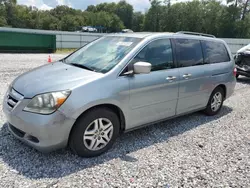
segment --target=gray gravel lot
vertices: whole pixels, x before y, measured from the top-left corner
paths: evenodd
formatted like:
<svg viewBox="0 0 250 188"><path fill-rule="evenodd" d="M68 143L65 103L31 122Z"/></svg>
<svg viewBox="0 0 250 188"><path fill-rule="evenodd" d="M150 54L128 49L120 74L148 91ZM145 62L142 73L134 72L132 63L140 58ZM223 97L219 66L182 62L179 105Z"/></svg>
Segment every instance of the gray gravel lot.
<svg viewBox="0 0 250 188"><path fill-rule="evenodd" d="M87 159L77 157L67 150L62 150L48 154L42 154L16 140L8 131L5 122L5 118L2 111L2 106L3 96L9 83L17 76L24 72L41 65L47 63L48 54L0 54L0 172L0 187L104 187L226 187L250 187L250 83L250 79L242 77L238 83L234 94L230 99L226 101L220 114L214 117L208 117L200 113L196 113L158 124L129 133L122 135L117 141L113 148L107 153L101 156L95 158ZM56 55L51 56L53 61L66 55Z"/></svg>

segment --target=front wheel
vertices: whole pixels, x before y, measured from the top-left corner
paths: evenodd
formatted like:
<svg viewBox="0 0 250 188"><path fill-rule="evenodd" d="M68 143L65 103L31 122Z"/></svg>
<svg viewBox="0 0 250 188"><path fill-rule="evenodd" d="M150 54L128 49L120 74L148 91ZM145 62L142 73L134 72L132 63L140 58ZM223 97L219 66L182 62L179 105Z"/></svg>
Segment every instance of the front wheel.
<svg viewBox="0 0 250 188"><path fill-rule="evenodd" d="M209 100L206 108L204 112L206 112L204 113L210 116L216 115L220 111L223 104L224 98L224 91L221 87L217 87L212 93Z"/></svg>
<svg viewBox="0 0 250 188"><path fill-rule="evenodd" d="M94 157L100 155L110 149L115 141L119 134L119 119L116 114L112 111L106 108L99 108L93 109L79 117L74 126L71 133L70 138L69 145L72 151L78 155L82 157Z"/></svg>

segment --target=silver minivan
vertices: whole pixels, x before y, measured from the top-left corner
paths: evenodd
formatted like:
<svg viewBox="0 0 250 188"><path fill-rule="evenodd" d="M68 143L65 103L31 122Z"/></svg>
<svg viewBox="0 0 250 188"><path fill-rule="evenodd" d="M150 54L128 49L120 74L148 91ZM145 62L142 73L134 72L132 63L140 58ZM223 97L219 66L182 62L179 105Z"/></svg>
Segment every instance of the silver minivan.
<svg viewBox="0 0 250 188"><path fill-rule="evenodd" d="M10 85L4 98L3 109L7 118L9 130L17 138L40 151L47 152L68 146L79 156L90 157L100 155L109 149L120 134L150 124L197 111L203 110L207 115L214 115L219 112L225 100L233 93L236 82L236 71L234 61L226 42L209 35L197 33L179 32L177 33L132 33L107 35L86 45L60 61L45 65L30 71L16 78Z"/></svg>

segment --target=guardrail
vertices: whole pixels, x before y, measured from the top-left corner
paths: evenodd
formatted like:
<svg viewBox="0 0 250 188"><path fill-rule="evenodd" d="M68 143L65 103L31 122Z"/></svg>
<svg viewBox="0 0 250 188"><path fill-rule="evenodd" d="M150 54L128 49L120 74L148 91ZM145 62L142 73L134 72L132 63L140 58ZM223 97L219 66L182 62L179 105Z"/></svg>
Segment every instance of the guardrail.
<svg viewBox="0 0 250 188"><path fill-rule="evenodd" d="M0 31L21 32L31 33L48 34L52 34L56 35L56 48L60 49L71 48L78 48L96 39L105 35L107 34L103 33L90 33L70 32L61 31L41 30L30 29L10 28L0 27ZM232 52L232 54L235 54L239 49L248 44L250 44L250 39L241 39L235 38L237 39L229 38L220 38L222 39L228 44Z"/></svg>

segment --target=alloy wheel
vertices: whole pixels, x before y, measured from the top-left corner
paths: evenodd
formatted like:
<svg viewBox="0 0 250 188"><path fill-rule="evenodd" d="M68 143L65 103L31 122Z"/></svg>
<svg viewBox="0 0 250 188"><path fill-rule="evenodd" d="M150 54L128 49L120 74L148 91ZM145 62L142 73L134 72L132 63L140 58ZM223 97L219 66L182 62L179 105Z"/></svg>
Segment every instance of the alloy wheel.
<svg viewBox="0 0 250 188"><path fill-rule="evenodd" d="M216 92L218 93L215 93L212 99L211 104L211 108L213 112L215 112L220 109L222 102L222 98L223 98L221 93L220 92Z"/></svg>
<svg viewBox="0 0 250 188"><path fill-rule="evenodd" d="M86 148L92 151L96 151L101 149L105 147L109 142L112 139L114 127L111 121L105 118L98 118L88 125L84 133L83 137L83 141Z"/></svg>

